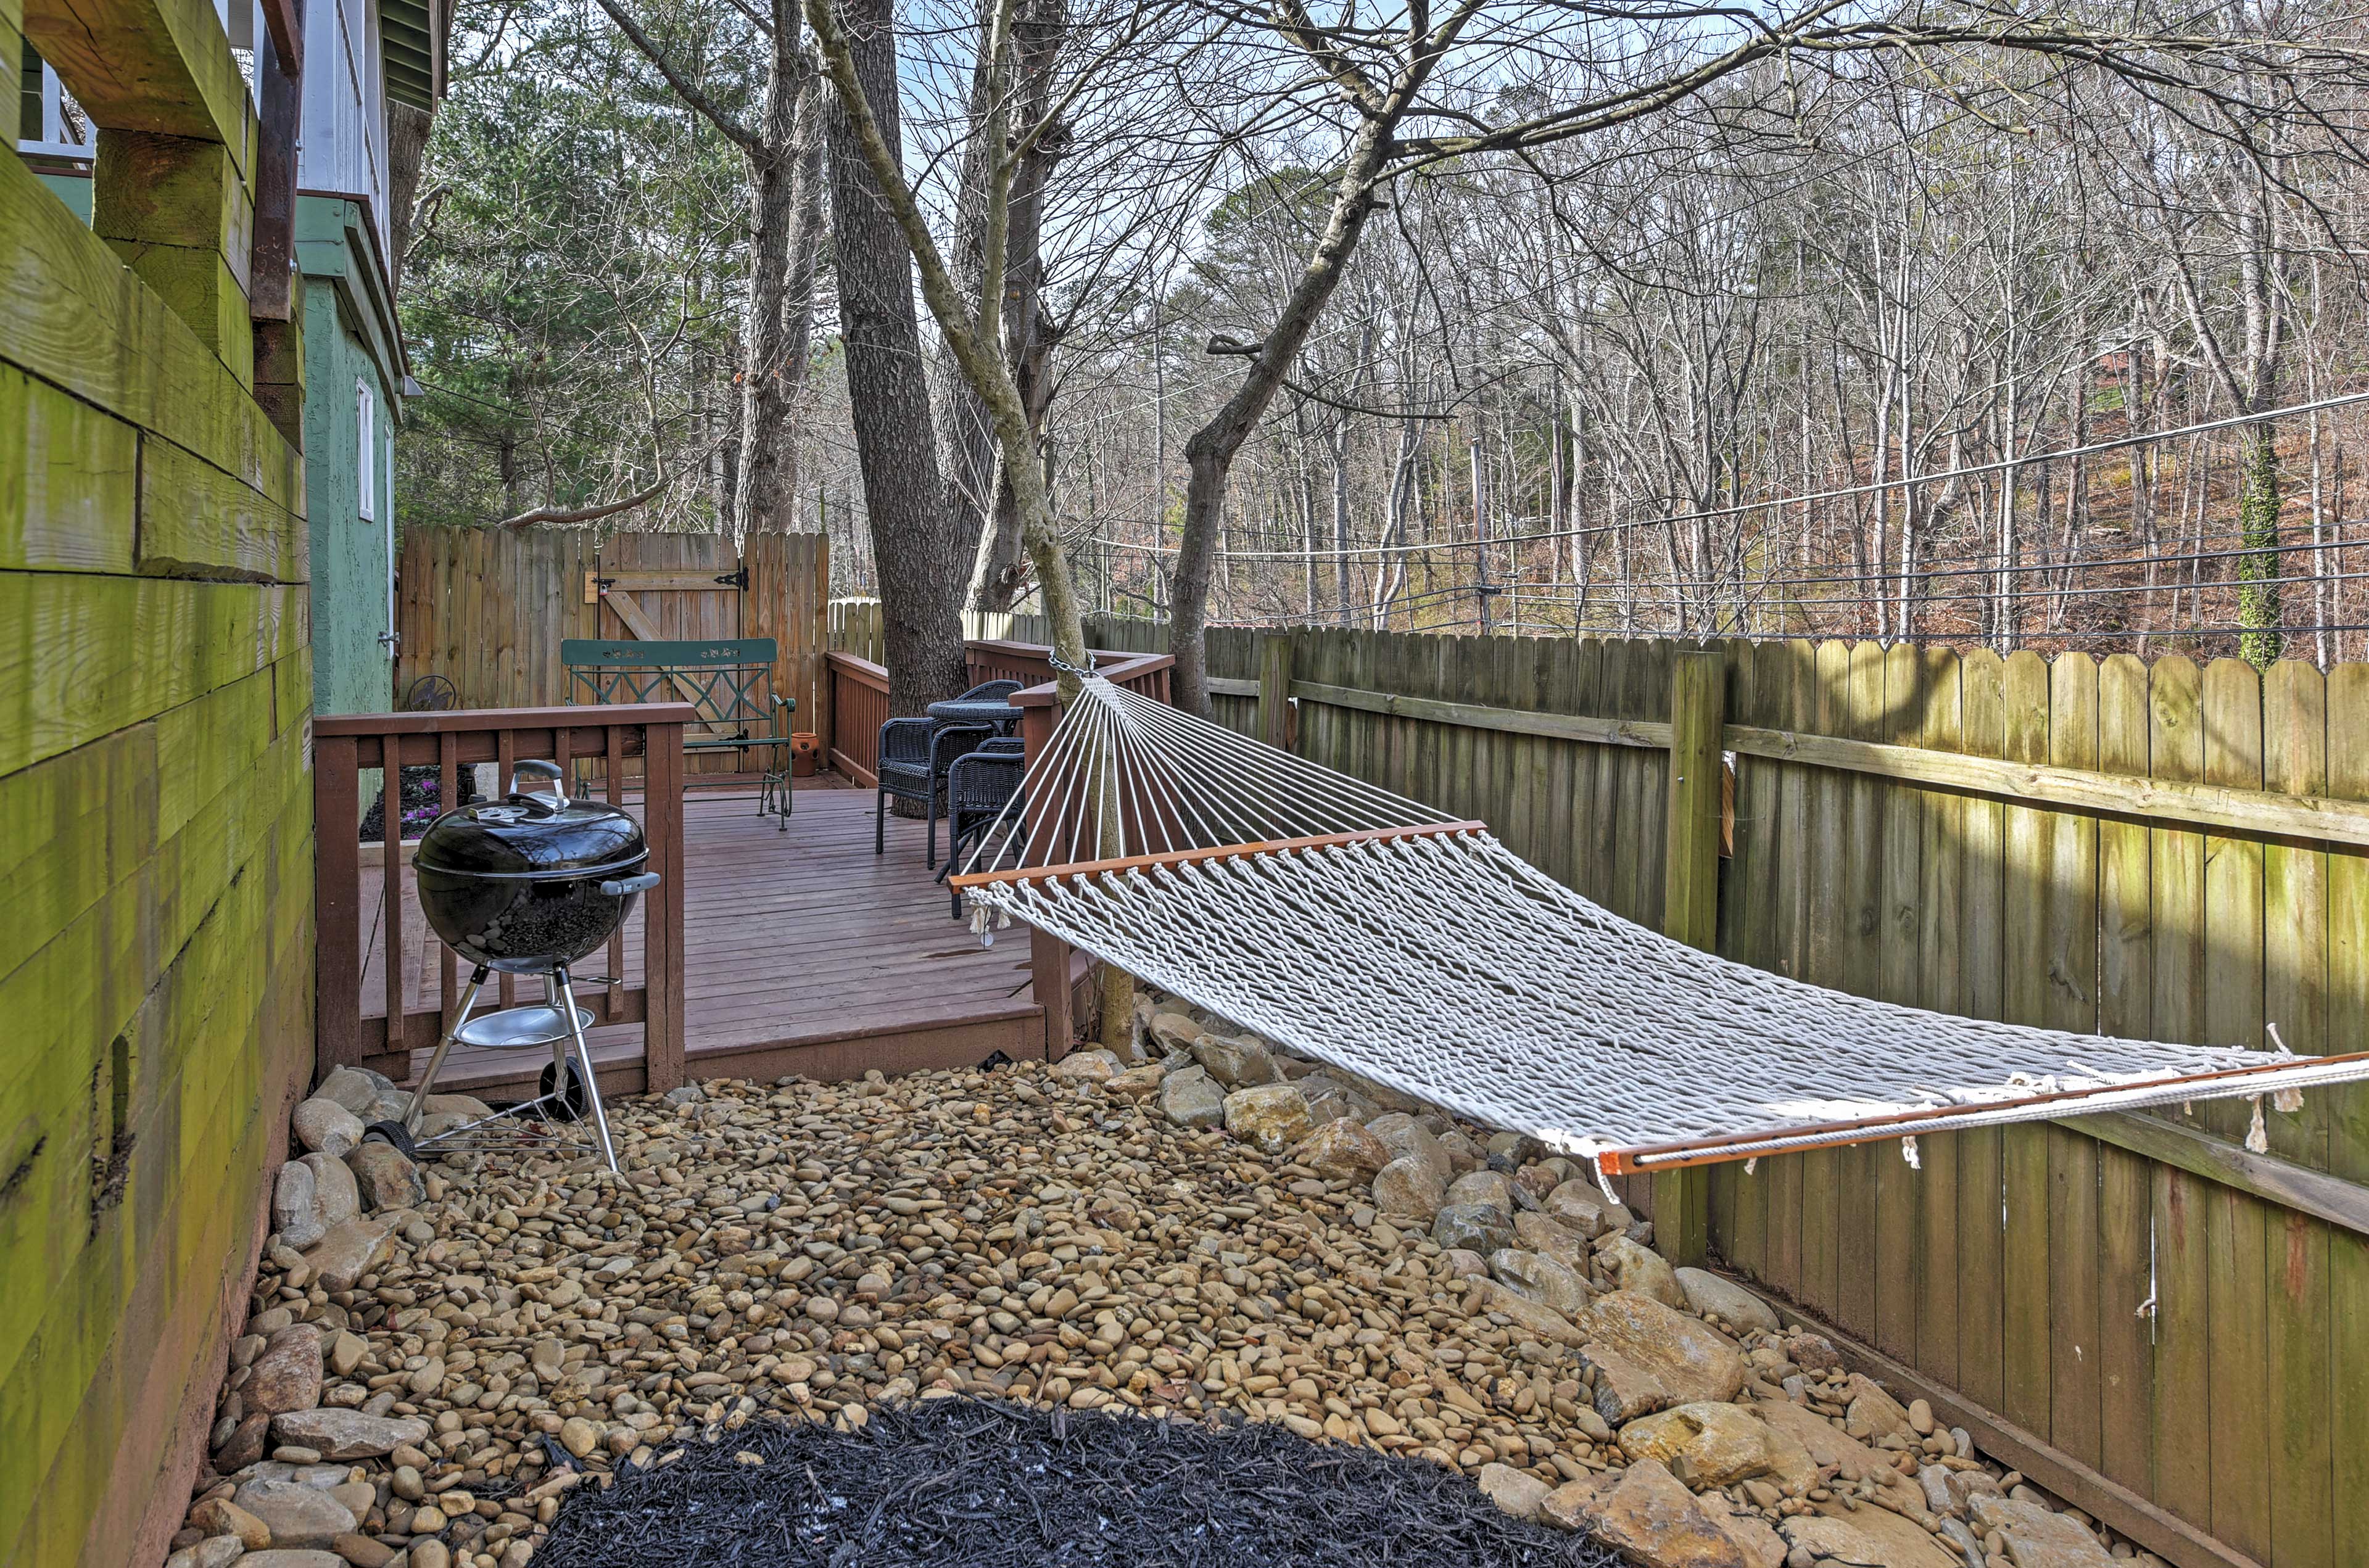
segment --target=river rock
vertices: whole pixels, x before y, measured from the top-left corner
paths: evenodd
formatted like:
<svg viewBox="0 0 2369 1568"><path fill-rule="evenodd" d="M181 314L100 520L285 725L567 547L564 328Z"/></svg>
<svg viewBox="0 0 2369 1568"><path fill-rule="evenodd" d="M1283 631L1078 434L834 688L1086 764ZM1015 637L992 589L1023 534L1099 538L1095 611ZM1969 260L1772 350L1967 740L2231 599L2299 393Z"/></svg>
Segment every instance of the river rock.
<svg viewBox="0 0 2369 1568"><path fill-rule="evenodd" d="M1265 1047L1252 1040L1210 1035L1197 1040L1189 1047L1195 1061L1220 1085L1230 1091L1284 1082L1284 1074Z"/></svg>
<svg viewBox="0 0 2369 1568"><path fill-rule="evenodd" d="M1052 1066L1049 1076L1066 1082L1105 1082L1122 1071L1122 1065L1116 1055L1109 1050L1097 1048L1072 1052Z"/></svg>
<svg viewBox="0 0 2369 1568"><path fill-rule="evenodd" d="M1699 1268L1677 1268L1674 1272L1684 1296L1684 1305L1698 1315L1715 1315L1742 1332L1757 1329L1776 1333L1780 1325L1775 1311L1755 1293L1722 1276Z"/></svg>
<svg viewBox="0 0 2369 1568"><path fill-rule="evenodd" d="M1854 1482L1866 1478L1879 1479L1896 1474L1887 1456L1855 1440L1814 1412L1786 1400L1769 1400L1755 1405L1755 1412L1771 1431L1792 1442L1807 1454L1812 1468L1830 1468L1845 1481Z"/></svg>
<svg viewBox="0 0 2369 1568"><path fill-rule="evenodd" d="M1445 1200L1451 1206L1478 1205L1496 1209L1509 1223L1516 1206L1511 1184L1506 1176L1494 1170L1479 1170L1459 1177L1448 1185Z"/></svg>
<svg viewBox="0 0 2369 1568"><path fill-rule="evenodd" d="M1626 1290L1610 1292L1596 1301L1577 1325L1587 1337L1581 1353L1598 1371L1595 1405L1603 1419L1618 1425L1673 1405L1693 1402L1730 1402L1743 1387L1748 1368L1738 1347L1717 1331L1648 1297Z"/></svg>
<svg viewBox="0 0 2369 1568"><path fill-rule="evenodd" d="M1593 1253L1586 1240L1574 1229L1540 1211L1522 1210L1512 1217L1517 1245L1560 1263L1585 1279L1590 1268Z"/></svg>
<svg viewBox="0 0 2369 1568"><path fill-rule="evenodd" d="M278 1441L316 1450L325 1459L342 1461L387 1455L399 1447L422 1443L429 1434L428 1423L416 1419L371 1415L356 1410L325 1408L284 1414L274 1418L273 1433Z"/></svg>
<svg viewBox="0 0 2369 1568"><path fill-rule="evenodd" d="M236 1488L235 1505L268 1529L271 1546L282 1549L326 1549L337 1535L356 1529L358 1522L350 1508L323 1489L293 1480L257 1479Z"/></svg>
<svg viewBox="0 0 2369 1568"><path fill-rule="evenodd" d="M272 1544L269 1526L255 1515L239 1506L232 1497L208 1497L194 1506L189 1516L190 1525L211 1536L235 1537L247 1551L260 1551Z"/></svg>
<svg viewBox="0 0 2369 1568"><path fill-rule="evenodd" d="M1528 1472L1502 1463L1483 1464L1477 1478L1480 1490L1503 1511L1518 1519L1530 1520L1538 1518L1540 1507L1551 1489L1547 1482Z"/></svg>
<svg viewBox="0 0 2369 1568"><path fill-rule="evenodd" d="M1415 1157L1435 1173L1443 1190L1454 1173L1451 1161L1432 1132L1406 1112L1389 1112L1368 1122L1368 1127L1390 1151L1392 1158Z"/></svg>
<svg viewBox="0 0 2369 1568"><path fill-rule="evenodd" d="M313 1092L313 1097L333 1101L359 1117L373 1106L381 1092L381 1085L371 1077L353 1068L342 1066L333 1070Z"/></svg>
<svg viewBox="0 0 2369 1568"><path fill-rule="evenodd" d="M1356 1121L1345 1117L1324 1121L1291 1152L1291 1160L1330 1179L1371 1183L1390 1161L1390 1152L1376 1137Z"/></svg>
<svg viewBox="0 0 2369 1568"><path fill-rule="evenodd" d="M1568 1180L1551 1190L1544 1203L1545 1212L1591 1240L1608 1231L1624 1230L1631 1220L1628 1209L1608 1200L1592 1178Z"/></svg>
<svg viewBox="0 0 2369 1568"><path fill-rule="evenodd" d="M1848 1514L1799 1516L1783 1521L1779 1529L1790 1545L1806 1551L1814 1559L1833 1561L1841 1564L1877 1564L1883 1568L1963 1568L1963 1562L1918 1525L1879 1506L1863 1506Z"/></svg>
<svg viewBox="0 0 2369 1568"><path fill-rule="evenodd" d="M1506 1289L1571 1318L1584 1310L1596 1294L1582 1276L1565 1264L1545 1255L1508 1247L1492 1253L1489 1260L1492 1276Z"/></svg>
<svg viewBox="0 0 2369 1568"><path fill-rule="evenodd" d="M1196 1043L1207 1036L1208 1031L1186 1013L1172 1009L1154 1009L1146 1025L1146 1031L1156 1044L1171 1054L1188 1053Z"/></svg>
<svg viewBox="0 0 2369 1568"><path fill-rule="evenodd" d="M1768 1428L1749 1412L1733 1403L1692 1402L1631 1422L1619 1434L1619 1448L1633 1460L1654 1459L1693 1489L1720 1488L1767 1472L1770 1468Z"/></svg>
<svg viewBox="0 0 2369 1568"><path fill-rule="evenodd" d="M345 1160L353 1175L362 1202L371 1212L415 1207L426 1201L426 1187L417 1164L391 1143L374 1139L360 1144Z"/></svg>
<svg viewBox="0 0 2369 1568"><path fill-rule="evenodd" d="M271 1336L266 1348L251 1365L250 1376L240 1391L247 1410L274 1415L315 1408L320 1402L324 1368L324 1342L320 1327L309 1322L292 1324Z"/></svg>
<svg viewBox="0 0 2369 1568"><path fill-rule="evenodd" d="M2109 1568L2115 1561L2079 1521L2023 1499L2002 1495L1978 1495L1971 1500L1969 1510L1974 1524L1982 1531L2000 1530L2005 1536L2008 1556L2015 1568Z"/></svg>
<svg viewBox="0 0 2369 1568"><path fill-rule="evenodd" d="M350 1560L332 1550L305 1549L292 1550L275 1548L258 1553L251 1553L235 1560L246 1568L350 1568Z"/></svg>
<svg viewBox="0 0 2369 1568"><path fill-rule="evenodd" d="M1877 1383L1861 1374L1853 1374L1845 1385L1846 1418L1846 1434L1865 1442L1893 1436L1906 1436L1910 1430L1908 1412Z"/></svg>
<svg viewBox="0 0 2369 1568"><path fill-rule="evenodd" d="M1112 1077L1103 1085L1109 1094L1132 1101L1142 1101L1156 1095L1168 1072L1163 1063L1150 1062L1128 1068Z"/></svg>
<svg viewBox="0 0 2369 1568"><path fill-rule="evenodd" d="M1198 1063L1168 1073L1161 1083L1158 1097L1161 1109L1170 1121L1181 1126L1196 1128L1219 1126L1225 1116L1225 1093Z"/></svg>
<svg viewBox="0 0 2369 1568"><path fill-rule="evenodd" d="M390 1221L356 1216L333 1226L315 1245L303 1254L304 1263L311 1267L324 1288L332 1292L353 1288L355 1283L386 1254L391 1229Z"/></svg>
<svg viewBox="0 0 2369 1568"><path fill-rule="evenodd" d="M1407 1154L1390 1160L1377 1173L1371 1189L1374 1205L1385 1215L1412 1216L1429 1224L1445 1201L1445 1184L1435 1168L1419 1155Z"/></svg>
<svg viewBox="0 0 2369 1568"><path fill-rule="evenodd" d="M1432 1238L1442 1248L1464 1249L1485 1255L1506 1247L1514 1238L1509 1217L1504 1211L1485 1204L1450 1204L1441 1207L1433 1220Z"/></svg>
<svg viewBox="0 0 2369 1568"><path fill-rule="evenodd" d="M292 1129L305 1150L324 1153L339 1158L360 1144L364 1126L350 1109L334 1100L317 1095L300 1102L292 1114Z"/></svg>
<svg viewBox="0 0 2369 1568"><path fill-rule="evenodd" d="M1657 1253L1624 1235L1615 1234L1596 1242L1598 1262L1612 1281L1614 1289L1646 1296L1669 1307L1683 1310L1688 1306L1688 1299L1672 1266Z"/></svg>
<svg viewBox="0 0 2369 1568"><path fill-rule="evenodd" d="M1505 1317L1529 1339L1575 1347L1584 1343L1585 1332L1575 1323L1553 1309L1518 1294L1482 1276L1475 1287L1475 1310ZM1443 1259L1459 1256L1480 1261L1475 1253L1443 1253Z"/></svg>
<svg viewBox="0 0 2369 1568"><path fill-rule="evenodd" d="M273 1221L285 1245L301 1250L315 1245L328 1231L360 1211L359 1191L350 1173L338 1156L318 1152L306 1154L282 1166L274 1185Z"/></svg>
<svg viewBox="0 0 2369 1568"><path fill-rule="evenodd" d="M227 1568L230 1563L245 1560L246 1549L234 1535L217 1535L172 1552L166 1560L164 1568Z"/></svg>
<svg viewBox="0 0 2369 1568"><path fill-rule="evenodd" d="M1724 1493L1713 1489L1697 1494L1698 1505L1742 1551L1748 1568L1784 1568L1789 1549L1766 1518L1748 1506L1732 1502Z"/></svg>
<svg viewBox="0 0 2369 1568"><path fill-rule="evenodd" d="M245 1413L235 1425L231 1433L212 1449L212 1459L215 1470L222 1473L235 1473L260 1461L265 1454L271 1417L261 1413Z"/></svg>
<svg viewBox="0 0 2369 1568"><path fill-rule="evenodd" d="M1280 1155L1310 1134L1310 1128L1304 1100L1296 1085L1270 1083L1234 1091L1223 1100L1223 1116L1226 1131L1270 1155Z"/></svg>
<svg viewBox="0 0 2369 1568"><path fill-rule="evenodd" d="M1562 1528L1584 1531L1645 1568L1750 1568L1741 1548L1660 1463L1648 1459L1631 1464L1625 1471L1571 1482L1549 1494L1540 1505L1541 1517Z"/></svg>

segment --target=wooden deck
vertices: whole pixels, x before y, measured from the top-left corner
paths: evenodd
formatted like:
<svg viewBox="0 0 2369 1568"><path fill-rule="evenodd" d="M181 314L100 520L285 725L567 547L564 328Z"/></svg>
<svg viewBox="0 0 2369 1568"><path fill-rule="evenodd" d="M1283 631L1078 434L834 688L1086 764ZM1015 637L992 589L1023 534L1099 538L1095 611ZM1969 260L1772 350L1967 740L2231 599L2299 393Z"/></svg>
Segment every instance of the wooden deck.
<svg viewBox="0 0 2369 1568"><path fill-rule="evenodd" d="M874 1067L894 1071L976 1063L998 1049L1014 1058L1046 1051L1044 1015L1030 989L1028 933L1015 930L987 949L950 913L947 892L923 865L923 824L890 817L887 854L873 854L873 793L827 778L799 788L788 832L756 816L749 794L694 791L685 800L686 1059L691 1076L850 1078ZM498 1095L526 1087L550 1059L544 1051L457 1051L440 1082L457 1090ZM591 1039L604 1093L636 1093L644 1088L638 1024L595 1029ZM440 981L439 946L427 933L406 872L406 896L405 987L418 1007L433 1006ZM361 951L373 956L360 983L366 1013L383 1013L383 945L366 924ZM626 922L625 978L636 981L643 971L639 919ZM366 868L360 906L369 922L380 906L378 870ZM539 980L516 984L520 1001L539 999ZM605 957L596 952L581 967L602 973ZM427 1052L413 1052L413 1073L424 1069Z"/></svg>

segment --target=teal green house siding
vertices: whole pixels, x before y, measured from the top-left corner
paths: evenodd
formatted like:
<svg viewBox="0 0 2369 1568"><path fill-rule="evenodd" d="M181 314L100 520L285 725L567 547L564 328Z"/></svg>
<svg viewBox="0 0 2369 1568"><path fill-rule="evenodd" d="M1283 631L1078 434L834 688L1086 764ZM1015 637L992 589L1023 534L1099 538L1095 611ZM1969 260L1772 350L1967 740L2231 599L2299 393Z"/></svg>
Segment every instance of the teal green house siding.
<svg viewBox="0 0 2369 1568"><path fill-rule="evenodd" d="M400 342L373 233L359 201L308 194L298 199L297 258L304 277L305 446L312 573L315 709L318 715L382 711L394 707L388 595L394 522L392 444L399 421L403 373Z"/></svg>

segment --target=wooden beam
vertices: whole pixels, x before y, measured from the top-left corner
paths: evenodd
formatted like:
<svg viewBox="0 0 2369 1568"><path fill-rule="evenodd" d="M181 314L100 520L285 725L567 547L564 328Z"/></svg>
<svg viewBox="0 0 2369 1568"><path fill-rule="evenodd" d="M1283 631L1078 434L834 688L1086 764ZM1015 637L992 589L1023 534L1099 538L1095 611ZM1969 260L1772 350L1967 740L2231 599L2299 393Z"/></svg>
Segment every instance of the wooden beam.
<svg viewBox="0 0 2369 1568"><path fill-rule="evenodd" d="M24 35L51 64L95 125L106 130L154 132L223 144L242 177L247 172L252 152L247 90L210 0L28 0L23 17Z"/></svg>
<svg viewBox="0 0 2369 1568"><path fill-rule="evenodd" d="M1290 694L1302 700L1403 718L1592 743L1665 750L1670 745L1671 726L1665 722L1617 720L1583 715L1544 714L1373 692L1296 680L1289 686Z"/></svg>
<svg viewBox="0 0 2369 1568"><path fill-rule="evenodd" d="M1257 698L1262 695L1262 683L1256 679L1209 676L1204 678L1204 689L1213 695Z"/></svg>
<svg viewBox="0 0 2369 1568"><path fill-rule="evenodd" d="M2219 1541L2023 1428L1773 1295L1765 1286L1752 1285L1755 1292L1769 1301L1784 1323L1811 1330L1831 1341L1847 1364L1876 1380L1905 1402L1921 1397L1929 1403L1940 1426L1963 1426L1986 1455L2014 1467L2044 1490L2084 1510L2104 1526L2183 1568L2265 1568L2259 1561Z"/></svg>
<svg viewBox="0 0 2369 1568"><path fill-rule="evenodd" d="M2369 1188L2268 1154L2255 1154L2237 1144L2173 1122L2129 1113L2116 1112L2065 1118L2055 1125L2105 1142L2364 1236L2369 1236Z"/></svg>
<svg viewBox="0 0 2369 1568"><path fill-rule="evenodd" d="M2238 833L2369 846L2369 807L2361 803L2146 778L1731 725L1724 735L1726 747L1742 754L1879 775L1919 784L2067 809L2227 830Z"/></svg>
<svg viewBox="0 0 2369 1568"><path fill-rule="evenodd" d="M1075 1036L1069 945L1056 935L1031 927L1031 971L1032 992L1043 1012L1045 1033L1045 1060L1059 1060L1069 1052Z"/></svg>
<svg viewBox="0 0 2369 1568"><path fill-rule="evenodd" d="M1915 785L2013 800L2019 804L2222 830L2229 832L2369 847L2369 804L2185 783L1729 724L1722 734L1723 749L1744 755L1887 777ZM1289 692L1301 700L1412 719L1598 744L1665 749L1672 743L1669 724L1511 710L1294 681Z"/></svg>

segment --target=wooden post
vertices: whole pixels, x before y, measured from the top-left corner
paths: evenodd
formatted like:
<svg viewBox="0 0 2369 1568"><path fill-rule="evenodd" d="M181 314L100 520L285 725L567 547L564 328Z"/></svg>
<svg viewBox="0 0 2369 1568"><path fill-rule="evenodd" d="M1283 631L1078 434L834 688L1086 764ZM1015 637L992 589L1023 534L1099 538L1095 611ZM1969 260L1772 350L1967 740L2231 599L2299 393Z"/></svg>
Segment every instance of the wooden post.
<svg viewBox="0 0 2369 1568"><path fill-rule="evenodd" d="M1288 690L1291 679L1295 654L1290 633L1268 633L1259 640L1259 739L1278 750L1289 750Z"/></svg>
<svg viewBox="0 0 2369 1568"><path fill-rule="evenodd" d="M315 741L315 1084L335 1067L359 1064L362 1055L360 990L362 963L360 910L360 798L356 740L350 737L322 737Z"/></svg>
<svg viewBox="0 0 2369 1568"><path fill-rule="evenodd" d="M1031 987L1043 1011L1046 1032L1045 1059L1059 1060L1071 1048L1076 1032L1071 1005L1070 946L1059 937L1031 927Z"/></svg>
<svg viewBox="0 0 2369 1568"><path fill-rule="evenodd" d="M1716 947L1724 770L1722 749L1725 658L1715 651L1679 653L1672 667L1670 692L1671 738L1665 876L1665 930L1667 936L1709 952ZM1653 1181L1654 1228L1659 1250L1678 1265L1699 1265L1708 1259L1710 1173L1706 1167L1654 1174Z"/></svg>
<svg viewBox="0 0 2369 1568"><path fill-rule="evenodd" d="M680 724L650 724L644 730L645 825L650 839L650 868L663 878L645 899L645 1069L647 1092L663 1093L685 1082L684 844L682 727Z"/></svg>

